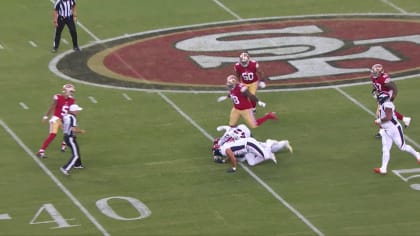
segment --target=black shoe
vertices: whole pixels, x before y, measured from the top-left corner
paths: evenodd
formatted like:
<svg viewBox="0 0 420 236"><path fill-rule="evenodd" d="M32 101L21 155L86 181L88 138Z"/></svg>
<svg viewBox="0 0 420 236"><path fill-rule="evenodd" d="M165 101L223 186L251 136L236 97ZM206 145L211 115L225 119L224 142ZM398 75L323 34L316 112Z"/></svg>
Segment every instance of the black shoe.
<svg viewBox="0 0 420 236"><path fill-rule="evenodd" d="M233 168L231 168L226 172L229 173L235 173L236 171L236 169L232 167Z"/></svg>
<svg viewBox="0 0 420 236"><path fill-rule="evenodd" d="M52 48L51 52L54 53L56 53L58 49L56 48Z"/></svg>
<svg viewBox="0 0 420 236"><path fill-rule="evenodd" d="M74 47L73 50L76 51L81 51L79 47Z"/></svg>
<svg viewBox="0 0 420 236"><path fill-rule="evenodd" d="M378 132L379 133L375 134L375 138L381 138L381 134Z"/></svg>
<svg viewBox="0 0 420 236"><path fill-rule="evenodd" d="M84 169L84 166L82 165L78 165L80 166L74 166L75 169Z"/></svg>

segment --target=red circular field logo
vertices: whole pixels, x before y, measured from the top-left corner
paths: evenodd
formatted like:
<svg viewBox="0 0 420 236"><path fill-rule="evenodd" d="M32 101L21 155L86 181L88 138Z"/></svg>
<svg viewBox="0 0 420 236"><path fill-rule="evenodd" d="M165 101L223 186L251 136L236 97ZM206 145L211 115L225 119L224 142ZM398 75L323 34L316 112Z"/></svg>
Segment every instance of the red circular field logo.
<svg viewBox="0 0 420 236"><path fill-rule="evenodd" d="M364 81L368 78L370 65L377 63L383 64L386 71L393 76L419 73L420 39L420 21L418 16L359 15L357 16L339 16L302 18L283 18L228 22L217 24L200 25L149 32L109 40L85 48L81 54L72 53L65 56L57 63L58 70L70 77L95 83L131 88L217 90L223 89L226 76L233 73L233 65L242 51L247 51L251 57L259 62L270 88L285 88L325 86ZM81 70L74 71L74 67Z"/></svg>

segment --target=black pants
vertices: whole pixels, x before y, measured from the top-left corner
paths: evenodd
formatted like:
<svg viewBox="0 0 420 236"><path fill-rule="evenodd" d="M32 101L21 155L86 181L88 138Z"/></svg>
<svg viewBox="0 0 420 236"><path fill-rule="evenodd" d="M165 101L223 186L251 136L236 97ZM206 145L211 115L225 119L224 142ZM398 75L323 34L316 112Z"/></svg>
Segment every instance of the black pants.
<svg viewBox="0 0 420 236"><path fill-rule="evenodd" d="M55 30L55 35L53 48L58 49L60 42L61 38L61 34L63 30L65 25L67 25L68 28L72 39L73 47L74 48L78 48L77 34L76 27L73 17L73 16L68 17L58 16L57 26Z"/></svg>
<svg viewBox="0 0 420 236"><path fill-rule="evenodd" d="M82 165L79 148L76 137L65 135L64 136L64 140L69 148L71 149L72 155L72 156L65 166L63 166L63 170L64 168L67 172L68 171L74 166L80 166Z"/></svg>

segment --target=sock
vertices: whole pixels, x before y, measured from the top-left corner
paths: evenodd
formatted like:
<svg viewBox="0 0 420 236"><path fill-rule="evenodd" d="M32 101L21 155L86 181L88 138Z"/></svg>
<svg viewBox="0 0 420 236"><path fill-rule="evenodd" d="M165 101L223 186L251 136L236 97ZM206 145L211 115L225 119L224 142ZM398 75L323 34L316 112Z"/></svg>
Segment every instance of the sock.
<svg viewBox="0 0 420 236"><path fill-rule="evenodd" d="M266 114L262 117L256 120L256 122L257 126L261 125L261 124L270 119L273 119L271 115L268 113Z"/></svg>
<svg viewBox="0 0 420 236"><path fill-rule="evenodd" d="M66 144L65 141L62 141L61 145L61 149L64 150L66 148Z"/></svg>
<svg viewBox="0 0 420 236"><path fill-rule="evenodd" d="M41 149L45 150L53 140L56 136L56 134L52 133L51 132L44 142L41 148Z"/></svg>

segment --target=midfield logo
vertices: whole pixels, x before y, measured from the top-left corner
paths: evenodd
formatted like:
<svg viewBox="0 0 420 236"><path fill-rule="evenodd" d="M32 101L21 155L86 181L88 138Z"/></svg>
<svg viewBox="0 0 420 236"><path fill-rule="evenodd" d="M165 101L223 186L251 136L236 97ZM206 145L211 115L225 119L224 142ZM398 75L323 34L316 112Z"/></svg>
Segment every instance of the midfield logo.
<svg viewBox="0 0 420 236"><path fill-rule="evenodd" d="M320 16L260 19L249 21L236 21L196 25L144 32L102 41L85 48L81 53L65 55L56 65L62 73L75 79L86 80L93 83L132 88L153 89L200 90L217 90L224 89L225 77L233 72L233 66L241 52L246 51L260 63L265 78L269 79L268 88L273 89L328 86L360 82L369 82L369 69L373 64L382 63L386 71L393 77L407 75L420 76L420 15L392 15Z"/></svg>
<svg viewBox="0 0 420 236"><path fill-rule="evenodd" d="M235 50L244 50L249 52L256 61L263 62L284 61L294 67L295 72L283 75L270 75L269 80L277 80L348 74L368 71L369 64L361 68L346 68L338 66L336 63L342 61L369 59L375 59L382 62L399 62L404 60L403 55L399 56L386 47L394 43L398 43L402 44L409 43L420 45L420 34L390 37L383 37L361 40L347 41L339 38L316 36L326 32L317 25L309 25L307 26L296 26L277 29L245 31L230 32L196 37L176 43L176 48L193 53L200 52L223 52ZM237 62L237 57L210 56L200 54L189 57L204 69L221 67L224 63L233 63ZM368 47L363 52L334 56L322 56L348 47L349 43L355 46L359 45ZM253 39L223 40L236 37L251 37ZM277 37L265 37L268 35L281 35Z"/></svg>

